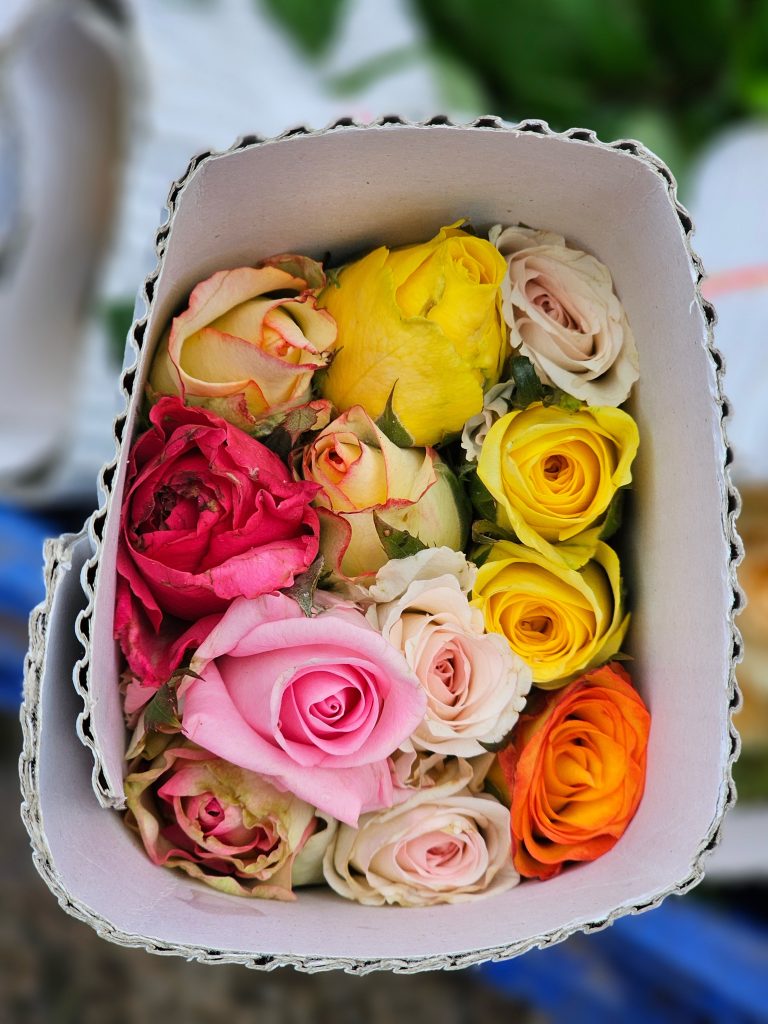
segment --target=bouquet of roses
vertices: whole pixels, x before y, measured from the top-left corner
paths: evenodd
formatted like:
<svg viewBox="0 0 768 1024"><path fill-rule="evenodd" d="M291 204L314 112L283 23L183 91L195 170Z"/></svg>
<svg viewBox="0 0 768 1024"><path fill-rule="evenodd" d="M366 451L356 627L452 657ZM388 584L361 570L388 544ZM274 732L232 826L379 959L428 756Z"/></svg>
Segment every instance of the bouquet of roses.
<svg viewBox="0 0 768 1024"><path fill-rule="evenodd" d="M155 353L147 391L147 418L131 449L121 516L115 630L124 657L123 704L132 735L127 754L126 819L156 864L179 869L224 892L289 900L297 886L322 883L359 903L419 906L466 900L510 888L523 877L551 878L567 863L594 859L617 843L640 803L650 717L620 662L629 619L618 555L608 542L621 524L621 503L638 445L637 426L621 407L639 374L633 336L606 266L549 231L497 226L483 239L459 221L427 243L374 251L335 269L292 253L214 275L196 286Z"/></svg>

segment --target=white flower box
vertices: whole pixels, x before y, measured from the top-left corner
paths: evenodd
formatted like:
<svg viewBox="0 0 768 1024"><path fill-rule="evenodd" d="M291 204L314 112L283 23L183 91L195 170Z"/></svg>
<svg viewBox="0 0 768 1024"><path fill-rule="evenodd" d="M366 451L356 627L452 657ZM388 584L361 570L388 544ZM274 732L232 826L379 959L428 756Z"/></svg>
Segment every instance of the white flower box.
<svg viewBox="0 0 768 1024"><path fill-rule="evenodd" d="M88 536L51 547L48 604L34 616L24 713L26 738L22 769L26 819L41 872L66 909L118 942L210 961L275 967L417 970L461 966L560 940L575 930L601 927L623 913L643 910L701 880L703 854L717 842L723 811L735 799L729 769L739 744L729 716L737 701L733 672L741 646L732 616L740 601L733 570L741 549L732 524L739 501L728 479L720 358L711 345L712 308L698 294L701 267L690 249L691 220L676 201L673 177L653 155L635 142L599 143L588 130L555 135L540 121L508 126L490 117L459 127L441 120L414 126L393 118L365 127L343 122L319 133L299 129L274 140L244 139L226 153L198 156L169 194L170 217L157 236L158 265L141 292L146 308L134 327L123 385L127 409L116 425L117 459L103 473L104 506L91 518ZM464 215L478 228L521 222L556 231L608 264L638 343L641 374L631 405L642 435L624 557L634 614L628 646L634 657L633 677L653 716L645 797L625 836L610 853L543 883L527 883L487 901L425 909L377 909L344 902L327 890L300 890L295 904L240 900L211 891L150 862L110 807L121 807L124 734L117 684L118 652L112 639L116 547L125 458L153 351L166 323L197 282L213 273L290 249L320 258L330 249L334 262L377 245L421 241ZM75 738L75 704L68 681L77 657L73 678L82 702L77 728L87 750ZM75 577L84 560L82 593Z"/></svg>

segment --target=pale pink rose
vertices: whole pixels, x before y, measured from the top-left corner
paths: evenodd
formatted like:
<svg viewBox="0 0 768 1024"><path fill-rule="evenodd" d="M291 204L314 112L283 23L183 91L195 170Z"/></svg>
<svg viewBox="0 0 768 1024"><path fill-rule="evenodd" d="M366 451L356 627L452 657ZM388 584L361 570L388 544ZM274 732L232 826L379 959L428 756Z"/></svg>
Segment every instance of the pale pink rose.
<svg viewBox="0 0 768 1024"><path fill-rule="evenodd" d="M390 805L394 795L387 758L408 736L424 715L425 697L402 655L373 629L359 610L337 605L306 618L296 602L283 594L235 601L192 658L191 673L178 687L182 730L189 739L233 763L266 776L281 789L287 789L333 817L354 825L362 811Z"/></svg>
<svg viewBox="0 0 768 1024"><path fill-rule="evenodd" d="M292 885L299 884L295 874L307 874L305 869L297 871L296 859L313 838L315 845L311 859L318 861L318 843L325 849L335 830L335 824L318 822L313 808L292 794L280 792L265 779L176 738L150 762L135 763L125 781L128 825L138 831L150 858L156 864L179 869L217 889L229 894L293 900Z"/></svg>
<svg viewBox="0 0 768 1024"><path fill-rule="evenodd" d="M398 904L404 906L429 906L441 903L463 902L509 889L518 883L519 877L511 861L511 845L508 810L491 796L474 794L464 786L464 773L454 769L433 785L416 790L408 799L387 810L364 815L356 830L342 825L326 851L324 865L325 880L340 895L366 905Z"/></svg>
<svg viewBox="0 0 768 1024"><path fill-rule="evenodd" d="M380 570L370 596L376 598L386 594L388 601L375 601L366 613L368 619L392 645L401 650L427 695L426 715L405 746L470 758L484 753L489 745L497 744L513 729L533 681L531 671L500 634L484 632L484 619L477 609L471 607L457 575L452 573L430 576L430 569L439 572L442 566L428 550L406 558L392 560Z"/></svg>
<svg viewBox="0 0 768 1024"><path fill-rule="evenodd" d="M401 448L391 442L361 407L355 405L320 432L305 448L301 471L303 478L319 485L321 489L315 500L321 523L321 550L329 567L341 578L367 581L389 558L375 527L375 514L388 526L407 531L427 545L444 545L459 549L463 546L467 530L464 511L456 497L460 490L452 473L431 448Z"/></svg>
<svg viewBox="0 0 768 1024"><path fill-rule="evenodd" d="M219 271L193 288L187 308L175 318L153 361L149 387L158 394L177 395L188 404L203 405L243 429L250 430L267 416L308 404L313 373L327 364L336 338L336 323L326 310L317 308L316 292L326 281L321 266L308 258L288 254L264 261L258 266Z"/></svg>
<svg viewBox="0 0 768 1024"><path fill-rule="evenodd" d="M609 270L595 257L566 245L564 238L558 234L519 227L502 228L499 224L490 233L491 240L508 261L508 273L502 285L503 313L509 327L511 346L530 359L542 381L555 386L590 405L617 406L625 401L639 375L636 345L623 307L616 295Z"/></svg>

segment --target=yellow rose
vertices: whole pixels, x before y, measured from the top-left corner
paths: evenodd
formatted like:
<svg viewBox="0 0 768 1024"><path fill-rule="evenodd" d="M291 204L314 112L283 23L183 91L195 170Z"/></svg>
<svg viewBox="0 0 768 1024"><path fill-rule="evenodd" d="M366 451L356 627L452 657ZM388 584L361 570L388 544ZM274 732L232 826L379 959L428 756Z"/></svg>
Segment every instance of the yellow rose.
<svg viewBox="0 0 768 1024"><path fill-rule="evenodd" d="M379 419L392 395L392 410L412 445L431 445L461 431L466 420L483 409L483 391L498 381L506 353L506 331L500 315L500 286L507 269L504 258L489 241L471 236L454 225L443 229L430 242L392 250L382 247L340 270L337 285L330 284L319 299L338 324L338 351L321 384L322 394L342 411L359 404L373 419Z"/></svg>
<svg viewBox="0 0 768 1024"><path fill-rule="evenodd" d="M579 673L611 659L620 650L629 622L629 616L623 613L619 561L614 551L602 542L597 542L594 558L578 571L571 569L539 552L508 541L500 541L493 546L485 563L480 567L473 591L472 605L482 610L487 630L504 634L514 651L532 667L534 684L549 689L564 685Z"/></svg>
<svg viewBox="0 0 768 1024"><path fill-rule="evenodd" d="M329 567L339 575L350 579L371 578L389 559L377 530L374 516L378 516L384 526L407 532L427 546L446 546L460 551L465 540L466 524L453 475L432 449L416 448L402 449L390 441L360 407L353 407L322 430L304 450L301 476L320 485L322 489L315 500L321 518L321 551Z"/></svg>
<svg viewBox="0 0 768 1024"><path fill-rule="evenodd" d="M202 405L244 430L251 430L262 418L309 403L312 374L327 363L336 338L336 327L328 312L318 307L315 292L326 281L321 266L305 257L285 255L265 260L261 265L218 272L193 288L187 308L174 319L155 356L150 375L150 388L157 394L178 395L189 405Z"/></svg>
<svg viewBox="0 0 768 1024"><path fill-rule="evenodd" d="M552 557L559 557L575 568L587 560L598 538L602 521L617 490L631 482L631 465L638 448L639 438L636 423L625 411L611 407L595 407L569 411L555 406L545 407L538 403L522 411L511 411L493 424L484 441L478 463L478 476L497 503L497 521L504 529L512 531L522 543ZM580 543L553 550L552 545L571 541L578 537ZM594 525L588 536L583 533Z"/></svg>

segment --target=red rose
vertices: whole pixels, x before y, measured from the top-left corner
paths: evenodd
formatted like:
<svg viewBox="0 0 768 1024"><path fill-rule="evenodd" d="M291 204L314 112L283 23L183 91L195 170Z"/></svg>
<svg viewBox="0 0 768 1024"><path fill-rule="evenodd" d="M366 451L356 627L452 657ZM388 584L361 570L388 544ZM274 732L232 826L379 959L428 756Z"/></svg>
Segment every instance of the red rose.
<svg viewBox="0 0 768 1024"><path fill-rule="evenodd" d="M287 467L263 444L216 416L200 408L186 407L176 397L162 398L150 411L151 428L136 440L129 457L117 560L118 584L115 629L131 669L150 685L156 681L145 678L148 664L155 663L165 671L167 657L157 658L156 646L175 641L188 626L170 622L168 616L191 621L222 611L238 596L253 598L288 586L312 563L318 552L319 518L310 503L319 489L315 484L293 481Z"/></svg>

